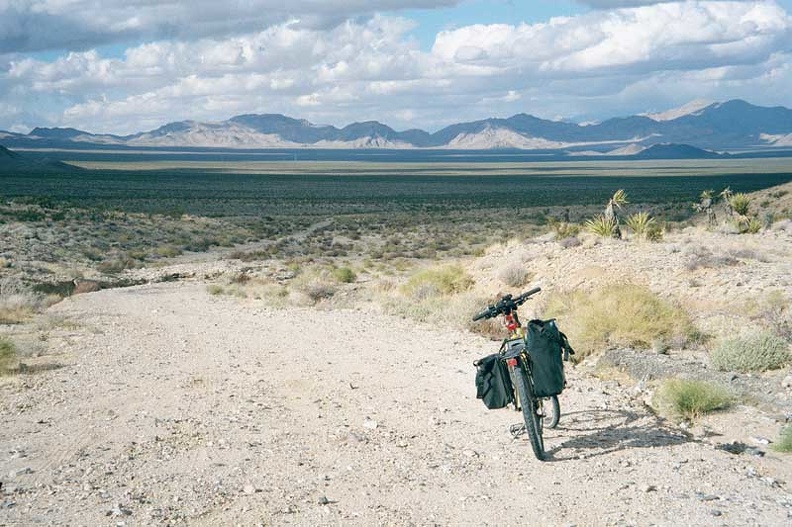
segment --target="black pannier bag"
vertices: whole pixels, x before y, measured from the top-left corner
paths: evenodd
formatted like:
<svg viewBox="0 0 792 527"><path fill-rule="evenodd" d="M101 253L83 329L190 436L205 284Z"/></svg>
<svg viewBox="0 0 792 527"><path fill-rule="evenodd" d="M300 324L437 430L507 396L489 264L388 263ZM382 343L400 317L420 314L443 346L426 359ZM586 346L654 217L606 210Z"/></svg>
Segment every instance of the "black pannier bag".
<svg viewBox="0 0 792 527"><path fill-rule="evenodd" d="M495 353L473 362L477 369L476 373L475 382L477 390L477 398L482 400L488 409L497 409L502 408L513 402L513 392L512 385L508 370L506 366L501 359L499 354Z"/></svg>
<svg viewBox="0 0 792 527"><path fill-rule="evenodd" d="M565 381L562 358L568 361L568 354L575 354L569 345L565 335L559 331L554 319L548 320L532 320L527 324L525 340L527 349L532 360L532 369L535 397L547 397L560 394L566 385Z"/></svg>

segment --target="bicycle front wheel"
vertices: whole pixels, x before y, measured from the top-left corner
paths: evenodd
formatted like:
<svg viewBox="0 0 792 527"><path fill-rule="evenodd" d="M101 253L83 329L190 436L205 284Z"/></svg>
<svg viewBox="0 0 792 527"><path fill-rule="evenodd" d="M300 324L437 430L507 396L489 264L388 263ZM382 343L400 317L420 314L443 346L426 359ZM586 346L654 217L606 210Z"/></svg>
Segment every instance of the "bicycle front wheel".
<svg viewBox="0 0 792 527"><path fill-rule="evenodd" d="M514 376L521 404L521 408L527 433L536 458L540 460L544 460L544 449L542 433L542 420L539 413L540 408L537 407L537 400L534 396L532 387L529 382L525 373L520 367L513 367Z"/></svg>

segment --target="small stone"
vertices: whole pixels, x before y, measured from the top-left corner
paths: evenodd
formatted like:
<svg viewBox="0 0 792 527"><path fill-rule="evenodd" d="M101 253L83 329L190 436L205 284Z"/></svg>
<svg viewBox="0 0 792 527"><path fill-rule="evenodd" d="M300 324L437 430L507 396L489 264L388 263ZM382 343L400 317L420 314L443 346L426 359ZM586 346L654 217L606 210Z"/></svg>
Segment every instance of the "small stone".
<svg viewBox="0 0 792 527"><path fill-rule="evenodd" d="M367 429L373 430L377 428L378 426L378 422L374 420L368 419L363 422L363 427Z"/></svg>
<svg viewBox="0 0 792 527"><path fill-rule="evenodd" d="M719 517L723 514L722 513L720 510L714 509L710 511L710 514L715 517Z"/></svg>
<svg viewBox="0 0 792 527"><path fill-rule="evenodd" d="M323 495L319 498L318 503L321 505L328 505L330 502L327 497Z"/></svg>
<svg viewBox="0 0 792 527"><path fill-rule="evenodd" d="M245 485L243 489L244 494L250 495L255 493L256 488L252 485L248 484L249 485Z"/></svg>
<svg viewBox="0 0 792 527"><path fill-rule="evenodd" d="M647 484L641 487L642 492L648 493L649 492L653 492L657 490L657 488L655 485L651 485Z"/></svg>

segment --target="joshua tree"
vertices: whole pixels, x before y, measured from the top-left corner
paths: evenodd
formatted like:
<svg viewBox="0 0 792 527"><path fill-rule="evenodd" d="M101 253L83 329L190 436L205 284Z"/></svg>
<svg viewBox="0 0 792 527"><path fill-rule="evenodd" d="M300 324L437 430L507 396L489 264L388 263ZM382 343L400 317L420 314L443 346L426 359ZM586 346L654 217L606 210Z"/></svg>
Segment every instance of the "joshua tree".
<svg viewBox="0 0 792 527"><path fill-rule="evenodd" d="M605 220L612 223L614 226L612 234L614 238L621 238L621 232L619 226L619 220L617 210L622 208L622 205L627 204L627 195L623 189L618 189L609 200L606 207L603 215Z"/></svg>
<svg viewBox="0 0 792 527"><path fill-rule="evenodd" d="M713 192L712 190L704 190L699 197L699 203L694 205L695 209L700 212L706 212L708 220L709 227L715 226L716 222L716 214L714 208L714 200L712 196Z"/></svg>

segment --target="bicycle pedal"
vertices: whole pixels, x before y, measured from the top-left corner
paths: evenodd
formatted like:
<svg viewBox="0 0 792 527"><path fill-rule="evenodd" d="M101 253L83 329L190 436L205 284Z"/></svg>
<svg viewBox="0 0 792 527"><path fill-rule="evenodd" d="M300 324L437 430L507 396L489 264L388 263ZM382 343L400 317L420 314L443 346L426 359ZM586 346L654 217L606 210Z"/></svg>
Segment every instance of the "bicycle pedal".
<svg viewBox="0 0 792 527"><path fill-rule="evenodd" d="M513 438L516 438L525 433L526 433L526 429L524 424L513 424L512 426L511 424L509 431Z"/></svg>

